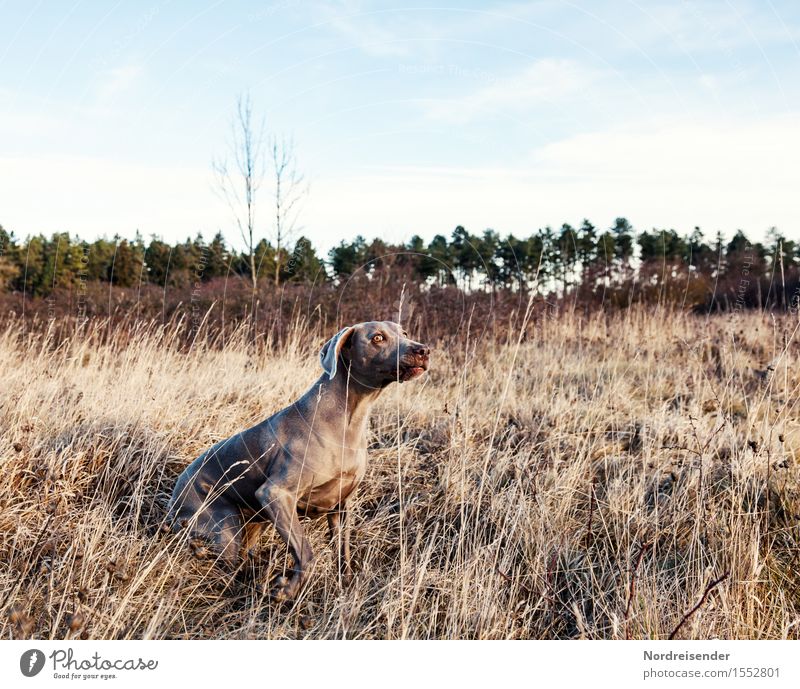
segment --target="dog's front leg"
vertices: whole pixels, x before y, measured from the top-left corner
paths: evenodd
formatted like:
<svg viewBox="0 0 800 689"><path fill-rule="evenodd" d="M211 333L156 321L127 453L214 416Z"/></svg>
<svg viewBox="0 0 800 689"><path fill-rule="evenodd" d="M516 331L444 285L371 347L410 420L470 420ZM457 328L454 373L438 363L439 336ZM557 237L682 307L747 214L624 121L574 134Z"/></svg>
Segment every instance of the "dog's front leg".
<svg viewBox="0 0 800 689"><path fill-rule="evenodd" d="M281 576L276 579L271 595L274 601L282 602L295 599L299 593L313 559L313 552L305 536L297 514L297 505L293 492L268 481L256 491L256 496L270 520L271 520L282 538L287 544L295 563L295 567L291 576Z"/></svg>
<svg viewBox="0 0 800 689"><path fill-rule="evenodd" d="M349 585L352 579L352 573L350 559L350 527L344 503L338 509L327 514L330 538L337 551L338 570L340 585L346 586Z"/></svg>

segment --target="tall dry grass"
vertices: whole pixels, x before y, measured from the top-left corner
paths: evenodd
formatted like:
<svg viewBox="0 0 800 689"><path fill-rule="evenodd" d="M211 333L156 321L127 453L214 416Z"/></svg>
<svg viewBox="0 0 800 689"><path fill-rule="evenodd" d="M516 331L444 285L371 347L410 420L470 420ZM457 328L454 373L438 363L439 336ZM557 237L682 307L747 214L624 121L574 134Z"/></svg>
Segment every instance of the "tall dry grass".
<svg viewBox="0 0 800 689"><path fill-rule="evenodd" d="M296 327L277 352L252 353L244 328L221 349L183 350L173 330L143 326L107 334L99 324L58 343L12 326L0 335L2 394L0 398L0 628L5 638L273 638L278 637L399 638L797 638L800 633L800 516L797 318L747 314L707 319L677 313L633 311L616 315L542 317L524 341L505 344L466 334L437 350L427 379L386 390L372 419L369 473L351 504L356 578L344 591L339 586L324 520L304 523L318 559L301 600L288 610L269 603L266 584L287 556L271 528L253 558L234 576L194 559L180 537L157 530L174 478L204 447L264 418L299 395L318 375L316 350L328 334Z"/></svg>

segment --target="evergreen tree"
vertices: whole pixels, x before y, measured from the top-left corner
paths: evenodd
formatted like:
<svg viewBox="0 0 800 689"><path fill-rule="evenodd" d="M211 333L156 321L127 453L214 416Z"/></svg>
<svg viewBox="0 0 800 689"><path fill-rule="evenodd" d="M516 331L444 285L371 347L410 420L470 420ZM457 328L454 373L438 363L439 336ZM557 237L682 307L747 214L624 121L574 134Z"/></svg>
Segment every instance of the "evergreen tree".
<svg viewBox="0 0 800 689"><path fill-rule="evenodd" d="M108 269L113 259L115 247L114 243L109 241L104 237L96 240L88 245L85 267L85 279L88 281L107 281Z"/></svg>
<svg viewBox="0 0 800 689"><path fill-rule="evenodd" d="M327 280L328 276L325 270L323 262L319 259L313 246L308 238L301 236L296 242L293 250L282 270L281 281L302 282L312 284L318 284Z"/></svg>
<svg viewBox="0 0 800 689"><path fill-rule="evenodd" d="M18 253L20 263L18 276L14 283L14 288L37 297L46 293L45 271L46 267L45 237L41 235L28 237Z"/></svg>
<svg viewBox="0 0 800 689"><path fill-rule="evenodd" d="M459 225L454 230L451 236L449 251L454 269L460 276L467 289L471 289L475 271L482 269L482 257L478 249L480 240L467 232L463 226Z"/></svg>
<svg viewBox="0 0 800 689"><path fill-rule="evenodd" d="M353 274L357 270L362 267L365 261L366 245L365 239L359 234L353 241L349 243L342 240L339 245L333 248L329 252L330 261L334 274L338 278L347 277Z"/></svg>
<svg viewBox="0 0 800 689"><path fill-rule="evenodd" d="M560 257L553 229L548 225L538 230L538 236L540 239L542 247L542 269L540 272L540 284L548 291L556 288L555 282L560 274Z"/></svg>
<svg viewBox="0 0 800 689"><path fill-rule="evenodd" d="M524 277L526 285L533 284L536 280L540 285L546 276L547 267L544 263L544 241L541 233L536 233L529 237L520 244L520 249L517 256L522 256L521 267Z"/></svg>
<svg viewBox="0 0 800 689"><path fill-rule="evenodd" d="M527 240L517 239L513 234L509 234L506 239L498 243L495 255L498 266L498 283L507 288L517 287L522 290L527 283L528 255L529 248Z"/></svg>
<svg viewBox="0 0 800 689"><path fill-rule="evenodd" d="M363 255L363 260L366 272L372 274L384 268L391 260L388 255L391 251L386 243L381 238L375 238L364 248Z"/></svg>
<svg viewBox="0 0 800 689"><path fill-rule="evenodd" d="M107 280L120 287L132 287L138 285L142 277L142 267L145 260L141 245L136 243L130 243L126 240L115 236L116 248L113 258L107 269Z"/></svg>
<svg viewBox="0 0 800 689"><path fill-rule="evenodd" d="M203 276L205 280L210 280L216 277L223 277L227 276L231 259L230 254L228 250L222 233L218 231L211 242L208 247L206 266Z"/></svg>
<svg viewBox="0 0 800 689"><path fill-rule="evenodd" d="M767 244L766 251L770 262L776 271L780 272L782 264L784 271L794 268L798 263L798 250L800 243L794 241L786 238L776 227L771 227L767 233Z"/></svg>
<svg viewBox="0 0 800 689"><path fill-rule="evenodd" d="M785 307L791 298L787 293L787 281L791 284L792 278L797 278L796 267L796 243L788 239L775 227L771 227L767 233L767 245L765 249L766 253L767 269L771 275L769 291L769 297L776 295L777 303Z"/></svg>
<svg viewBox="0 0 800 689"><path fill-rule="evenodd" d="M172 268L173 249L159 238L154 235L146 249L145 253L146 273L149 281L154 284L165 286L168 282L169 274Z"/></svg>
<svg viewBox="0 0 800 689"><path fill-rule="evenodd" d="M497 260L497 252L500 241L500 237L498 233L491 229L486 229L483 235L477 242L477 248L480 261L479 268L484 274L486 284L490 286L493 291L498 284L500 279L500 266Z"/></svg>
<svg viewBox="0 0 800 689"><path fill-rule="evenodd" d="M274 280L276 265L276 259L277 255L275 249L270 242L262 238L257 244L254 249L255 265L256 274L257 278L264 277L273 277ZM242 259L246 258L243 254Z"/></svg>
<svg viewBox="0 0 800 689"><path fill-rule="evenodd" d="M0 290L4 290L9 289L19 276L19 269L17 255L18 249L12 233L8 233L0 224Z"/></svg>
<svg viewBox="0 0 800 689"><path fill-rule="evenodd" d="M436 276L438 269L435 261L430 255L423 239L418 235L414 235L408 243L406 249L410 253L410 257L417 279L422 283L427 283L430 278Z"/></svg>
<svg viewBox="0 0 800 689"><path fill-rule="evenodd" d="M561 227L557 241L559 261L561 272L561 277L563 288L563 293L566 294L575 272L575 267L578 257L578 234L571 225L564 223Z"/></svg>
<svg viewBox="0 0 800 689"><path fill-rule="evenodd" d="M634 229L626 218L622 217L617 217L611 230L614 241L614 257L616 264L619 269L623 279L628 275L630 268L630 262L633 256L634 250L634 238L635 234Z"/></svg>
<svg viewBox="0 0 800 689"><path fill-rule="evenodd" d="M437 286L441 287L449 283L455 283L453 264L450 248L446 238L442 235L436 235L431 241L428 246L428 254L431 259L431 265L435 267L435 274Z"/></svg>
<svg viewBox="0 0 800 689"><path fill-rule="evenodd" d="M38 293L46 295L51 293L55 288L69 285L69 276L65 274L64 265L69 245L69 236L65 233L54 233L50 240L43 240L42 244L43 256L43 268Z"/></svg>
<svg viewBox="0 0 800 689"><path fill-rule="evenodd" d="M578 231L577 244L577 257L580 264L581 276L581 281L584 282L587 278L589 268L595 260L597 248L597 232L596 228L588 219L584 219Z"/></svg>
<svg viewBox="0 0 800 689"><path fill-rule="evenodd" d="M615 252L615 237L611 231L606 231L597 237L597 247L595 255L595 260L598 270L598 276L602 276L605 286L609 286L614 274Z"/></svg>
<svg viewBox="0 0 800 689"><path fill-rule="evenodd" d="M705 241L704 235L700 227L695 226L687 241L687 246L689 254L689 262L695 271L706 276L711 277L716 269L716 255L714 251Z"/></svg>

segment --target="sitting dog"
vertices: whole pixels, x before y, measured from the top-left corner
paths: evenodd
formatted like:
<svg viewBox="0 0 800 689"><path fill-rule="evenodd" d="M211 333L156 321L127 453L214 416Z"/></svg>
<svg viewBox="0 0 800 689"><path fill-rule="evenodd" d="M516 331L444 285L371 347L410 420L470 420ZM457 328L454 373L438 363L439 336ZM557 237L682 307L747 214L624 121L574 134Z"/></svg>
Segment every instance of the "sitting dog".
<svg viewBox="0 0 800 689"><path fill-rule="evenodd" d="M342 329L323 346L319 356L324 373L300 399L258 424L212 446L190 464L178 478L170 502L168 519L174 529L187 527L193 537L203 539L219 557L230 564L238 563L243 542L247 549L254 544L267 520L272 522L294 558L294 569L277 579L270 594L277 601L294 600L302 588L314 556L297 515L327 516L332 538L339 542L339 565L346 581L350 576L349 529L343 529L346 502L366 472L367 427L370 408L384 388L394 381L404 382L421 376L428 368L430 348L411 339L398 323L384 321L362 323Z"/></svg>

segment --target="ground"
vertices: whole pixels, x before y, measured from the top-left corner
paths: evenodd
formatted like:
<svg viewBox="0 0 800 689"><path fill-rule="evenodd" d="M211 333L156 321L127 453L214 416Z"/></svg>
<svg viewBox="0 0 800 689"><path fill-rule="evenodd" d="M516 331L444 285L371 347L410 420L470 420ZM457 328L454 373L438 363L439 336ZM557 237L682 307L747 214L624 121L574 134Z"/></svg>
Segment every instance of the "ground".
<svg viewBox="0 0 800 689"><path fill-rule="evenodd" d="M435 344L430 372L423 379L386 390L371 420L369 472L351 505L356 579L341 588L324 519L304 524L318 559L302 598L291 608L270 603L268 583L286 564L286 549L269 527L249 562L233 575L193 556L183 537L157 530L175 477L210 444L263 419L298 396L319 374L316 349L331 333L298 330L288 344L254 353L242 331L221 349L181 349L169 333L154 326L108 332L97 324L58 343L11 323L0 336L3 389L0 395L0 591L0 628L4 638L663 638L797 638L800 634L800 431L797 315L739 313L709 318L671 311L633 309L609 315L539 314L531 325L501 342L474 329Z"/></svg>

